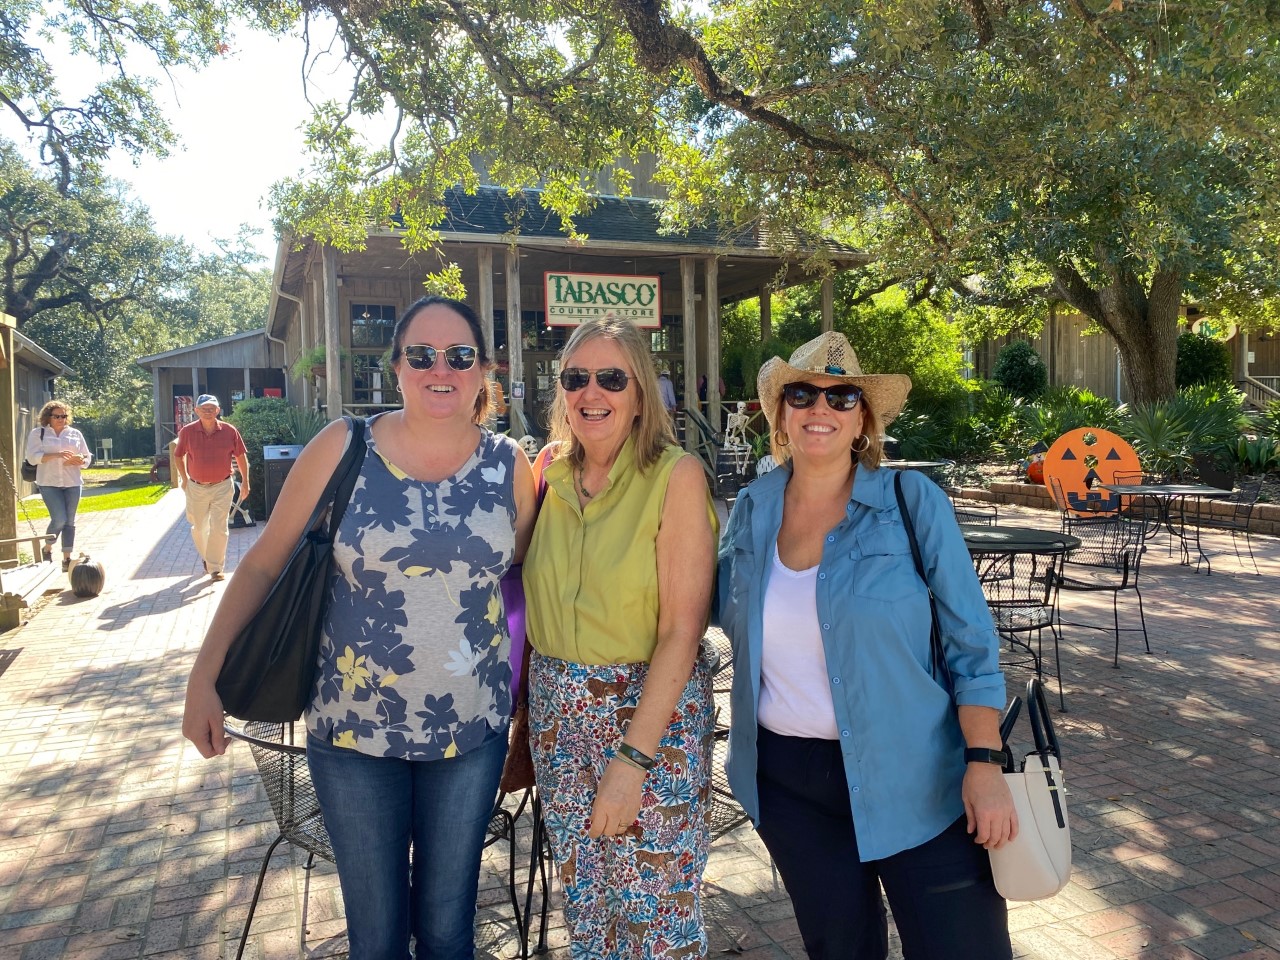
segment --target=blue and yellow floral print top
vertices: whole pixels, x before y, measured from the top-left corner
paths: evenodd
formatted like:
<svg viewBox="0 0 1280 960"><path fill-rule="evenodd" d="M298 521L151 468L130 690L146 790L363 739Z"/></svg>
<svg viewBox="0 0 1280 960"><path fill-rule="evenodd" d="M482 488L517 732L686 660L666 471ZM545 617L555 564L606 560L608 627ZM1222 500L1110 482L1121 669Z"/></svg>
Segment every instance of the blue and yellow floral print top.
<svg viewBox="0 0 1280 960"><path fill-rule="evenodd" d="M493 731L504 729L511 712L510 642L499 582L513 559L515 544L514 456L525 456L514 440L485 431L472 457L451 477L437 483L414 480L380 456L371 429L366 434L368 453L335 542L332 599L324 625L317 685L306 719L312 735L366 754L420 760L446 759L473 749Z"/></svg>

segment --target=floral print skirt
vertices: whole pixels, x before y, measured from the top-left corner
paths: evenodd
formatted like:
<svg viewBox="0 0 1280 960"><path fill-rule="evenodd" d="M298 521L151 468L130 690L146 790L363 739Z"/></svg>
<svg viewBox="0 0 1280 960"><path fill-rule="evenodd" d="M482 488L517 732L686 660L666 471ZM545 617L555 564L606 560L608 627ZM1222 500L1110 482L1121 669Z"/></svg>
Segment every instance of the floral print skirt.
<svg viewBox="0 0 1280 960"><path fill-rule="evenodd" d="M599 780L613 756L639 701L649 664L585 665L532 654L530 672L530 730L535 771L552 853L565 890L565 917L570 933L573 960L632 960L701 958L707 955L701 884L708 853L713 721L711 681L714 655L704 649L676 708L646 778L637 826L623 835L588 838L587 827Z"/></svg>

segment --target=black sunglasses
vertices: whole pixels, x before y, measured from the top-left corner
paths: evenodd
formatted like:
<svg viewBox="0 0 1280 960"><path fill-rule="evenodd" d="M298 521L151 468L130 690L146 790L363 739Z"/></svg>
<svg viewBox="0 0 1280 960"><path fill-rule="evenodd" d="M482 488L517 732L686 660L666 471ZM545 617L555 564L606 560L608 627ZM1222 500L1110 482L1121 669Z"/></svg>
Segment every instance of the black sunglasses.
<svg viewBox="0 0 1280 960"><path fill-rule="evenodd" d="M785 402L791 407L797 409L806 409L814 406L820 393L825 396L828 407L834 411L843 412L851 410L857 406L863 397L863 389L853 384L839 384L826 387L819 387L806 382L793 382L785 385L783 391Z"/></svg>
<svg viewBox="0 0 1280 960"><path fill-rule="evenodd" d="M559 376L560 383L566 392L574 392L584 389L588 384L593 373L599 386L608 392L620 392L626 389L630 378L626 372L618 368L605 368L593 371L582 368L573 367L562 370Z"/></svg>
<svg viewBox="0 0 1280 960"><path fill-rule="evenodd" d="M60 414L50 414L51 419L68 419L69 415L65 413Z"/></svg>
<svg viewBox="0 0 1280 960"><path fill-rule="evenodd" d="M402 354L409 366L416 370L430 370L434 365L438 355L442 353L449 367L457 371L468 371L475 365L478 356L477 347L461 344L450 346L441 351L430 345L415 344L404 346Z"/></svg>

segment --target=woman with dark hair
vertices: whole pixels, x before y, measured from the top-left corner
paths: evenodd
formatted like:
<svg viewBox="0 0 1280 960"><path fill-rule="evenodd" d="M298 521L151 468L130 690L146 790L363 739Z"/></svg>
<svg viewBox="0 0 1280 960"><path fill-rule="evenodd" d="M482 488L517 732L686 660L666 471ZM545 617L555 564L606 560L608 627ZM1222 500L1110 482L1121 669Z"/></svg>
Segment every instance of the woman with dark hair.
<svg viewBox="0 0 1280 960"><path fill-rule="evenodd" d="M50 537L61 536L63 556L62 569L68 571L75 540L75 520L82 489L82 471L93 459L82 433L72 426L72 410L66 403L52 399L41 408L38 425L28 434L25 450L25 459L36 467L36 484L50 514L50 522L45 533ZM53 543L48 541L43 548L44 561L52 560Z"/></svg>
<svg viewBox="0 0 1280 960"><path fill-rule="evenodd" d="M550 424L557 457L543 472L548 487L524 569L528 637L536 652L531 659L529 711L535 770L552 849L563 884L572 958L627 960L704 957L707 947L700 883L708 852L708 811L713 719L710 657L699 654L708 614L718 523L701 465L675 444L645 335L629 321L607 317L579 325L564 348Z"/></svg>
<svg viewBox="0 0 1280 960"><path fill-rule="evenodd" d="M391 361L404 406L369 420L366 457L335 542L332 602L326 615L314 696L306 713L308 762L333 847L346 908L351 960L404 960L413 936L418 960L471 960L480 857L505 755L511 704L510 643L499 584L502 574L525 552L536 507L530 463L515 441L483 429L491 401L485 375L492 365L478 318L465 303L428 296L412 304L395 326ZM266 530L236 568L190 675L183 730L206 758L225 751L221 704L213 686L230 642L276 580L350 438L345 424L335 421L307 446L290 472Z"/></svg>
<svg viewBox="0 0 1280 960"><path fill-rule="evenodd" d="M881 469L882 432L902 408L911 384L904 375L865 375L846 337L831 331L795 350L789 362L774 357L759 370L758 389L778 467L740 492L720 547L719 614L734 649L730 744L725 768L735 795L757 826L792 899L806 951L813 960L884 960L889 946L881 886L894 915L906 960L950 960L959 956L996 960L1011 957L1006 906L994 887L987 851L1015 838L1018 821L1003 776L998 717L1006 699L997 634L949 502L942 490L918 472ZM936 599L946 671L933 669L929 591ZM926 580L916 572L894 480L915 526Z"/></svg>

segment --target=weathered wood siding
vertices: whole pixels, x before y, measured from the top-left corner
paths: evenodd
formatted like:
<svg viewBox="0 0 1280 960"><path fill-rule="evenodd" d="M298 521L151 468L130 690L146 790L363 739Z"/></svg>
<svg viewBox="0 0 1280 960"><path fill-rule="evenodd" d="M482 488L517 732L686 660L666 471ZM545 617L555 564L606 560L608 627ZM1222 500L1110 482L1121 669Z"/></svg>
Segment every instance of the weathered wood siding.
<svg viewBox="0 0 1280 960"><path fill-rule="evenodd" d="M1114 339L1103 330L1089 331L1089 321L1080 314L1053 311L1037 336L1009 335L984 341L974 349L975 374L990 379L1000 350L1007 344L1018 339L1029 341L1047 365L1050 385L1057 386L1070 385L1089 390L1097 395L1125 401L1129 394L1128 384L1122 377L1117 391L1118 365Z"/></svg>

